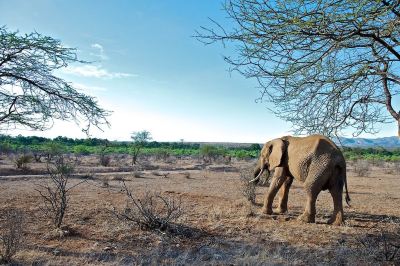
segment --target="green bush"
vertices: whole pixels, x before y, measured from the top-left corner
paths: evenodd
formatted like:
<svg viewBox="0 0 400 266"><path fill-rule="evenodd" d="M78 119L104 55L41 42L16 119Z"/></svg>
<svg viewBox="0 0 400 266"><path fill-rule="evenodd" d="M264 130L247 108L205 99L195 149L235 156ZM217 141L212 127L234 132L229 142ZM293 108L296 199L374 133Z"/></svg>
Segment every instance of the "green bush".
<svg viewBox="0 0 400 266"><path fill-rule="evenodd" d="M91 154L91 152L89 148L87 146L83 145L76 145L78 146L74 146L72 150L75 155L87 155Z"/></svg>
<svg viewBox="0 0 400 266"><path fill-rule="evenodd" d="M164 161L168 159L171 155L171 151L172 151L171 149L163 148L160 148L156 149L154 154L157 160L162 160Z"/></svg>
<svg viewBox="0 0 400 266"><path fill-rule="evenodd" d="M66 152L66 148L65 145L59 143L54 141L50 141L50 142L45 143L43 147L44 153L45 153L48 160L50 160L55 156L61 155L62 153Z"/></svg>
<svg viewBox="0 0 400 266"><path fill-rule="evenodd" d="M0 154L8 154L14 151L15 151L15 149L11 143L7 141L2 141L4 142L0 142Z"/></svg>
<svg viewBox="0 0 400 266"><path fill-rule="evenodd" d="M218 157L226 155L228 152L226 148L222 147L218 147L211 145L203 145L200 147L199 154L201 156L204 161L209 163L216 160Z"/></svg>

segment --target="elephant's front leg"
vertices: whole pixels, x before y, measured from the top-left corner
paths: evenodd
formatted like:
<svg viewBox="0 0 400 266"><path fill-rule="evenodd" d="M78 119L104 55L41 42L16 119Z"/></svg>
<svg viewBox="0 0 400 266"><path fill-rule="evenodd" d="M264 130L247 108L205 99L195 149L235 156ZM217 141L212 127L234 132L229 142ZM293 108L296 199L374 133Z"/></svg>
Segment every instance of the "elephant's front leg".
<svg viewBox="0 0 400 266"><path fill-rule="evenodd" d="M288 196L289 190L293 181L293 177L287 176L284 182L279 191L279 204L277 209L276 212L277 213L283 214L283 213L287 212L288 208L287 206L288 202Z"/></svg>
<svg viewBox="0 0 400 266"><path fill-rule="evenodd" d="M274 175L272 179L268 190L265 195L263 208L262 208L261 212L264 214L271 214L273 213L272 208L272 204L275 196L279 189L282 185L286 179L286 173L285 168L281 167L276 167L274 173Z"/></svg>

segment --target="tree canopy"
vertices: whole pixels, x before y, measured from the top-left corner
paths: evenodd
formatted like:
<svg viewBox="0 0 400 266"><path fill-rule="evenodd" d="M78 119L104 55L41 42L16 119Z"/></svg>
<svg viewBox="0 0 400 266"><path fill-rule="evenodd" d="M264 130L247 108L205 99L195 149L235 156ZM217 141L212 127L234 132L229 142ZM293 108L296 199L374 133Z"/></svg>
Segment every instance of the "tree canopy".
<svg viewBox="0 0 400 266"><path fill-rule="evenodd" d="M145 130L137 132L132 132L131 137L132 141L133 141L131 150L130 152L132 156L132 165L135 164L136 164L138 157L141 151L145 146L148 142L152 140L151 134L149 131Z"/></svg>
<svg viewBox="0 0 400 266"><path fill-rule="evenodd" d="M330 136L342 134L345 129L351 129L354 135L379 132L377 124L397 121L400 135L400 104L392 99L399 97L400 89L400 1L380 0L281 0L264 1L260 0L226 0L223 6L233 26L229 28L221 26L219 22L212 20L212 26L202 28L197 34L198 39L207 44L218 42L235 44L236 52L234 56L226 56L225 60L231 65L232 69L238 71L246 77L257 79L261 89L260 100L272 102L275 107L273 111L277 116L292 123L296 134L322 133Z"/></svg>
<svg viewBox="0 0 400 266"><path fill-rule="evenodd" d="M8 30L3 25L0 29L0 129L12 129L20 126L36 130L44 130L50 128L53 124L55 119L74 121L78 123L84 122L83 131L87 132L92 125L98 128L108 123L106 118L110 113L99 106L96 99L76 90L72 84L55 75L53 71L65 67L71 63L86 63L77 59L76 49L63 46L60 41L36 32L23 35Z"/></svg>

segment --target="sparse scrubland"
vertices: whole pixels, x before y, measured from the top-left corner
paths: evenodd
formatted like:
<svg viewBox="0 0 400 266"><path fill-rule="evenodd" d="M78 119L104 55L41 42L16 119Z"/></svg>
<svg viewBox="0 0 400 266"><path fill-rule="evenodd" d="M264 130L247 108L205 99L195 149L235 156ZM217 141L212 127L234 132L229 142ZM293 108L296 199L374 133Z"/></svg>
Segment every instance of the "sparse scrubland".
<svg viewBox="0 0 400 266"><path fill-rule="evenodd" d="M137 159L137 163L132 166L132 157L129 153L129 143L110 143L106 145L100 140L75 140L73 145L67 144L67 139L58 138L49 145L49 140L23 137L11 138L3 137L1 142L0 169L1 248L0 255L3 262L42 265L92 264L96 265L169 264L184 265L188 264L259 265L272 264L317 265L374 265L378 264L395 265L400 264L400 198L398 192L400 188L399 162L395 159L398 151L383 151L387 157L369 159L365 150L346 149L349 192L352 199L351 206L345 208L346 221L344 226L332 226L325 224L332 210L330 195L325 190L318 198L316 224L301 224L295 219L302 213L305 196L301 184L295 181L289 194L289 211L285 215L259 215L266 186L246 186L256 160L257 145L245 147L220 147L210 146L202 149L198 144L149 142ZM15 160L24 156L32 156L22 167L17 167ZM101 162L101 155L110 158L106 166ZM34 160L34 154L41 154L40 160ZM57 186L57 181L64 181L65 186ZM247 156L234 156L242 152ZM31 143L20 144L23 140Z"/></svg>

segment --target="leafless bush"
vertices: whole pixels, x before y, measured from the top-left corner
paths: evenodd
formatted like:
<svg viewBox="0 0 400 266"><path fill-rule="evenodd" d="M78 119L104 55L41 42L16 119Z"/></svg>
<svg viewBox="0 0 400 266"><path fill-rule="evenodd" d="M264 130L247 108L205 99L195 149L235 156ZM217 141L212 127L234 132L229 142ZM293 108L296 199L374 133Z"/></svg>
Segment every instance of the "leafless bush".
<svg viewBox="0 0 400 266"><path fill-rule="evenodd" d="M380 168L383 168L385 165L385 161L382 159L373 158L370 162L373 166Z"/></svg>
<svg viewBox="0 0 400 266"><path fill-rule="evenodd" d="M395 235L386 233L382 231L379 236L369 235L364 236L366 237L358 238L357 241L358 245L362 250L365 255L376 261L384 261L391 262L400 263L400 246L399 235Z"/></svg>
<svg viewBox="0 0 400 266"><path fill-rule="evenodd" d="M170 174L169 172L165 172L163 173L162 174L163 179L164 178L168 178Z"/></svg>
<svg viewBox="0 0 400 266"><path fill-rule="evenodd" d="M105 167L106 167L110 166L111 158L111 157L105 154L100 154L99 159L100 164Z"/></svg>
<svg viewBox="0 0 400 266"><path fill-rule="evenodd" d="M400 161L397 161L393 163L393 168L396 174L397 172L397 175L400 171Z"/></svg>
<svg viewBox="0 0 400 266"><path fill-rule="evenodd" d="M121 175L116 175L112 177L112 180L115 181L124 181L124 177Z"/></svg>
<svg viewBox="0 0 400 266"><path fill-rule="evenodd" d="M16 209L10 208L12 209L7 209L3 211L2 218L2 232L0 238L2 242L2 249L0 261L0 264L5 263L9 263L13 257L20 248L22 243L21 242L23 234L23 225L24 217L22 211Z"/></svg>
<svg viewBox="0 0 400 266"><path fill-rule="evenodd" d="M385 174L392 174L397 175L400 171L400 162L396 161L392 162L390 162L386 163L386 167L384 171Z"/></svg>
<svg viewBox="0 0 400 266"><path fill-rule="evenodd" d="M109 182L107 178L105 177L102 178L102 182L101 186L102 188L106 188L109 187Z"/></svg>
<svg viewBox="0 0 400 266"><path fill-rule="evenodd" d="M182 216L184 211L180 200L163 196L159 193L155 193L147 191L145 192L144 196L139 199L135 198L124 182L123 183L123 189L127 198L127 203L125 209L122 211L118 211L114 208L113 212L117 218L126 222L136 224L141 230L147 230L166 231L171 228L173 222L177 220Z"/></svg>
<svg viewBox="0 0 400 266"><path fill-rule="evenodd" d="M361 177L365 177L369 176L370 168L369 162L365 160L356 160L354 164L354 171L357 176Z"/></svg>
<svg viewBox="0 0 400 266"><path fill-rule="evenodd" d="M249 182L252 178L252 171L249 169L242 169L240 173L240 182L241 180L240 190L242 194L247 200L253 204L255 203L256 193L256 186L254 182Z"/></svg>
<svg viewBox="0 0 400 266"><path fill-rule="evenodd" d="M50 182L46 184L37 184L38 188L36 190L40 195L43 201L43 206L40 207L45 216L51 220L56 228L60 228L62 224L65 214L69 204L70 193L69 193L71 189L84 182L84 180L72 186L68 184L73 171L73 167L71 165L64 162L64 158L61 156L56 159L56 160L53 166L48 165L47 167L50 178Z"/></svg>
<svg viewBox="0 0 400 266"><path fill-rule="evenodd" d="M33 152L33 157L36 163L37 161L37 163L41 162L41 158L45 155L41 152Z"/></svg>
<svg viewBox="0 0 400 266"><path fill-rule="evenodd" d="M232 160L232 157L230 155L227 155L223 156L223 162L226 164L231 164Z"/></svg>
<svg viewBox="0 0 400 266"><path fill-rule="evenodd" d="M28 154L20 154L22 155L17 155L14 159L14 163L17 169L21 169L26 170L28 169L28 165L26 165L32 161L32 156Z"/></svg>

